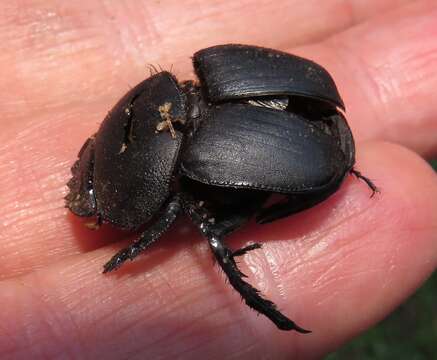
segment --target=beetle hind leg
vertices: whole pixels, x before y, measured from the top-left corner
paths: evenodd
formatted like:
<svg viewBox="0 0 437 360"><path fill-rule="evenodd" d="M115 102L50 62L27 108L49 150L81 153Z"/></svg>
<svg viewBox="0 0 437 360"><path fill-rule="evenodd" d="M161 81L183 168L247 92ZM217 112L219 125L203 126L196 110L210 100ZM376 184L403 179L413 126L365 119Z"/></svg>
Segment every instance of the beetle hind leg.
<svg viewBox="0 0 437 360"><path fill-rule="evenodd" d="M232 251L232 257L236 257L245 255L248 252L257 249L259 249L263 246L259 243L254 243L239 249Z"/></svg>
<svg viewBox="0 0 437 360"><path fill-rule="evenodd" d="M226 246L223 240L224 234L228 233L227 228L223 223L213 224L209 221L212 217L204 207L200 207L193 201L189 199L183 199L182 204L184 211L207 239L211 249L217 261L224 272L233 288L242 296L248 306L269 318L280 330L294 330L304 334L310 332L300 327L280 312L274 303L262 297L259 291L244 280L245 275L240 271L234 259L235 256L242 255L248 251L259 248L259 244L250 245L234 252Z"/></svg>
<svg viewBox="0 0 437 360"><path fill-rule="evenodd" d="M361 180L365 182L367 185L372 191L371 197L373 197L376 193L380 192L377 186L368 178L363 175L358 171L353 168L350 171L350 173L354 175L356 178Z"/></svg>
<svg viewBox="0 0 437 360"><path fill-rule="evenodd" d="M118 269L127 259L132 260L159 238L167 231L178 215L181 209L179 196L176 195L167 205L162 213L158 217L157 221L144 231L138 239L128 247L121 250L112 257L104 266L103 274Z"/></svg>
<svg viewBox="0 0 437 360"><path fill-rule="evenodd" d="M286 198L279 202L271 205L267 207L260 210L256 217L256 222L260 224L264 224L272 222L289 216L312 207L329 197L333 193L326 191L325 192L302 194L287 195Z"/></svg>

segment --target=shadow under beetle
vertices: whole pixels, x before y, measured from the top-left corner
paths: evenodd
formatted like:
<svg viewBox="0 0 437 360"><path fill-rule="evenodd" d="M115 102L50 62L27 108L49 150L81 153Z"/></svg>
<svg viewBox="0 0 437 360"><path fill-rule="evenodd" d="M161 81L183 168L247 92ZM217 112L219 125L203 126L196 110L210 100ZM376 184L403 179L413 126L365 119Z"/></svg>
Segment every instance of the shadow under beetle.
<svg viewBox="0 0 437 360"><path fill-rule="evenodd" d="M97 133L85 142L73 167L66 203L67 207L78 216L97 218L97 225L106 222L127 230L145 229L136 241L116 254L104 267L104 272L115 270L128 259L132 260L168 230L179 213L186 213L207 240L214 255L235 290L239 292L248 306L268 317L280 329L308 332L283 315L272 302L262 297L257 290L244 280L244 274L238 269L235 258L262 246L256 243L234 251L223 242L226 236L255 216L257 223L267 223L314 206L337 191L346 175L351 173L364 180L373 191L378 191L372 182L353 169L355 154L353 137L342 112L344 105L333 80L326 70L312 61L271 49L242 45L220 45L201 50L194 54L193 63L199 82L187 81L179 83L171 73L164 71L158 72L131 89L108 114ZM266 202L272 194L282 194L282 199L273 204Z"/></svg>

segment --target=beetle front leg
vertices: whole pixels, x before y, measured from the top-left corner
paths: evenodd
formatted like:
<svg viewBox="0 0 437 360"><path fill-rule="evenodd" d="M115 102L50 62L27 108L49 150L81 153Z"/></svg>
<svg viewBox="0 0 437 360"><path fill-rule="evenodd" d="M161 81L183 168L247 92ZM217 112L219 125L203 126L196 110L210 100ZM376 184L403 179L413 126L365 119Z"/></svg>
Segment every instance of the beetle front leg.
<svg viewBox="0 0 437 360"><path fill-rule="evenodd" d="M155 241L162 236L163 233L166 232L174 221L181 210L180 199L177 194L167 205L162 214L158 217L157 221L144 231L136 241L128 247L121 250L112 257L104 266L103 274L117 269L128 259L132 260Z"/></svg>
<svg viewBox="0 0 437 360"><path fill-rule="evenodd" d="M184 198L182 202L183 210L191 219L208 241L211 249L218 263L227 276L231 285L242 297L248 306L269 318L280 330L294 330L304 334L311 332L302 328L278 311L274 303L260 296L259 291L243 280L245 276L239 269L233 257L242 255L248 251L260 247L259 244L254 244L233 252L225 244L223 240L223 234L227 232L226 226L220 223L214 224L210 221L212 217L205 208L200 206L195 202L189 199Z"/></svg>

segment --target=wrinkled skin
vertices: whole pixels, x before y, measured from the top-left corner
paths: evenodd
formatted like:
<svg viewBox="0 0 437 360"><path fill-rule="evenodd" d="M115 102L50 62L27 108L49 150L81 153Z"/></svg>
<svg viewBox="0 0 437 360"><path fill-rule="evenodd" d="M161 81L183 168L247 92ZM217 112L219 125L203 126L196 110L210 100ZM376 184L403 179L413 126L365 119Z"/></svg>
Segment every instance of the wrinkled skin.
<svg viewBox="0 0 437 360"><path fill-rule="evenodd" d="M420 156L437 156L437 105L435 101L437 49L437 4L433 1L372 0L364 2L344 1L279 2L263 1L256 8L240 2L199 3L195 2L147 2L139 9L136 1L105 5L100 2L40 3L26 1L1 4L0 43L1 93L0 212L1 262L0 307L0 347L0 358L116 358L233 357L246 358L319 358L383 318L415 290L437 266L437 176ZM207 244L183 220L146 254L111 277L101 275L101 264L126 243L110 243L124 235L108 227L92 233L62 206L71 163L84 139L94 131L110 106L131 86L145 77L147 62L173 68L179 78L192 78L189 57L195 50L214 44L238 41L271 47L308 57L323 65L333 76L346 103L348 119L357 141L357 167L379 185L381 192L371 200L366 186L350 177L339 192L324 203L301 214L264 226L249 225L228 240L236 248L254 241L262 242L264 247L241 258L241 269L251 277L251 282L295 320L314 331L308 336L279 332L272 324L244 306L212 265Z"/></svg>

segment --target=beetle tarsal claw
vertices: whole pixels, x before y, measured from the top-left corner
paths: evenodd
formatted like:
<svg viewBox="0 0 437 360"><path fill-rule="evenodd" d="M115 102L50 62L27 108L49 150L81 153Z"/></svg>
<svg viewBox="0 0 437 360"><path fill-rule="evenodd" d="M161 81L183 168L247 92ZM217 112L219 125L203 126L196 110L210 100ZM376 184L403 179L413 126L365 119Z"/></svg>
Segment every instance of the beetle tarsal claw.
<svg viewBox="0 0 437 360"><path fill-rule="evenodd" d="M252 250L259 249L263 246L262 245L258 243L254 243L232 252L232 257L236 257L241 256Z"/></svg>

